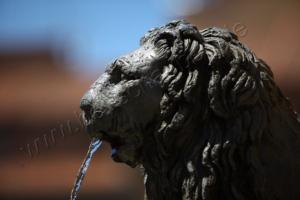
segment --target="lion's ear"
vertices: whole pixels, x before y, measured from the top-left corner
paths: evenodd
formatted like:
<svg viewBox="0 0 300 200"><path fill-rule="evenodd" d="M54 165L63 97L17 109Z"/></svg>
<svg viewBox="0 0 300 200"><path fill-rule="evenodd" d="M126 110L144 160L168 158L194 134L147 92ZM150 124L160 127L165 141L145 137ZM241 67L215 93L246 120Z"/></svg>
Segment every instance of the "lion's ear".
<svg viewBox="0 0 300 200"><path fill-rule="evenodd" d="M157 56L160 58L164 59L168 59L171 55L171 49L175 40L175 37L173 33L171 32L163 32L158 35L154 41L154 45L156 49Z"/></svg>
<svg viewBox="0 0 300 200"><path fill-rule="evenodd" d="M199 32L197 28L189 24L180 27L172 46L171 50L173 59L178 59L176 60L183 58L185 62L185 64L188 67L193 64L197 64L198 62L199 61L203 59L204 51L203 45L204 41L201 34Z"/></svg>
<svg viewBox="0 0 300 200"><path fill-rule="evenodd" d="M256 68L253 63L249 62L247 66L241 66L241 64L230 64L230 69L225 75L223 70L219 67L212 71L208 89L208 95L210 107L218 116L225 118L232 116L238 113L238 111L244 107L255 104L258 98L259 94L259 90L258 88L259 84L257 80L256 73L254 72Z"/></svg>
<svg viewBox="0 0 300 200"><path fill-rule="evenodd" d="M202 59L203 53L203 46L204 40L202 36L196 27L190 24L186 23L180 23L174 30L170 31L171 30L166 30L158 34L154 42L155 47L158 49L158 55L166 58L170 58L170 62L175 60L178 61L182 59L189 62L191 59L195 63Z"/></svg>

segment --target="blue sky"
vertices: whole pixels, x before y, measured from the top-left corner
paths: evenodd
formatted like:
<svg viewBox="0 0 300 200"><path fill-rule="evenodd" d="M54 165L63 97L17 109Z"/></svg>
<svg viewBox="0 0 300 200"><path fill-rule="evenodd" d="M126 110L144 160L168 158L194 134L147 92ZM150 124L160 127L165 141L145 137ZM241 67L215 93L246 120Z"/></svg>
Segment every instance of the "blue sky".
<svg viewBox="0 0 300 200"><path fill-rule="evenodd" d="M183 8L182 5L189 5L188 2L195 2L195 0L186 1L182 0L132 0L128 1L116 0L103 0L93 1L87 0L83 1L75 0L28 0L24 1L20 0L0 0L0 49L17 48L28 47L33 42L46 41L51 39L51 45L54 49L64 47L67 59L72 65L83 69L87 67L92 70L96 67L108 63L114 58L138 47L140 38L149 28L161 25L170 20L178 18L178 8Z"/></svg>

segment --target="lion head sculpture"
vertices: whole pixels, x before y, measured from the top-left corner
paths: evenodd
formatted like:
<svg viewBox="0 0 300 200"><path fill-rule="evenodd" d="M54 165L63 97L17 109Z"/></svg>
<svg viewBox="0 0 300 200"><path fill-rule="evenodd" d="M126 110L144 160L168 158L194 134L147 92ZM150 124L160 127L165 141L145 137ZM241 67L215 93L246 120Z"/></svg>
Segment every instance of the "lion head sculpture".
<svg viewBox="0 0 300 200"><path fill-rule="evenodd" d="M275 200L300 199L300 192L298 184L300 179L300 123L288 100L284 97L275 83L270 68L249 49L239 42L236 35L224 29L210 28L199 31L195 26L183 21L173 21L164 26L150 30L141 40L140 48L115 60L92 86L82 99L81 106L84 112L87 129L91 135L107 141L112 145L112 156L115 161L123 162L133 167L140 165L144 168L145 176L146 195L149 200L197 199L201 200L258 199L266 199Z"/></svg>

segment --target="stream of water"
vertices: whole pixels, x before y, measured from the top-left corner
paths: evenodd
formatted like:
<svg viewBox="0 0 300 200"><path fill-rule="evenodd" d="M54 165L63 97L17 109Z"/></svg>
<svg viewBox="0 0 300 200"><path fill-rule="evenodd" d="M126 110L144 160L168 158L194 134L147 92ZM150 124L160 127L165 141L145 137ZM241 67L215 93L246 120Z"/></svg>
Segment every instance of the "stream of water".
<svg viewBox="0 0 300 200"><path fill-rule="evenodd" d="M76 200L77 196L81 186L83 180L86 174L88 168L90 164L92 158L94 154L100 147L102 143L102 141L101 140L96 138L92 138L88 151L83 163L82 164L79 171L73 188L71 193L71 197L70 200Z"/></svg>

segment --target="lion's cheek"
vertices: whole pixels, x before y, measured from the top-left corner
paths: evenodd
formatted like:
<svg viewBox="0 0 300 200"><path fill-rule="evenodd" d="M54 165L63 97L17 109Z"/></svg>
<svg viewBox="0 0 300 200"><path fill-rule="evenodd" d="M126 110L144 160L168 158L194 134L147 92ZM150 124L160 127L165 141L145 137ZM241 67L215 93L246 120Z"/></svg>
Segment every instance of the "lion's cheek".
<svg viewBox="0 0 300 200"><path fill-rule="evenodd" d="M130 88L128 88L126 97L124 102L127 103L122 107L127 110L125 111L131 116L134 121L138 123L143 124L150 122L160 111L160 101L162 94L160 87L152 86L148 84L144 85L140 84L142 85L135 86Z"/></svg>

